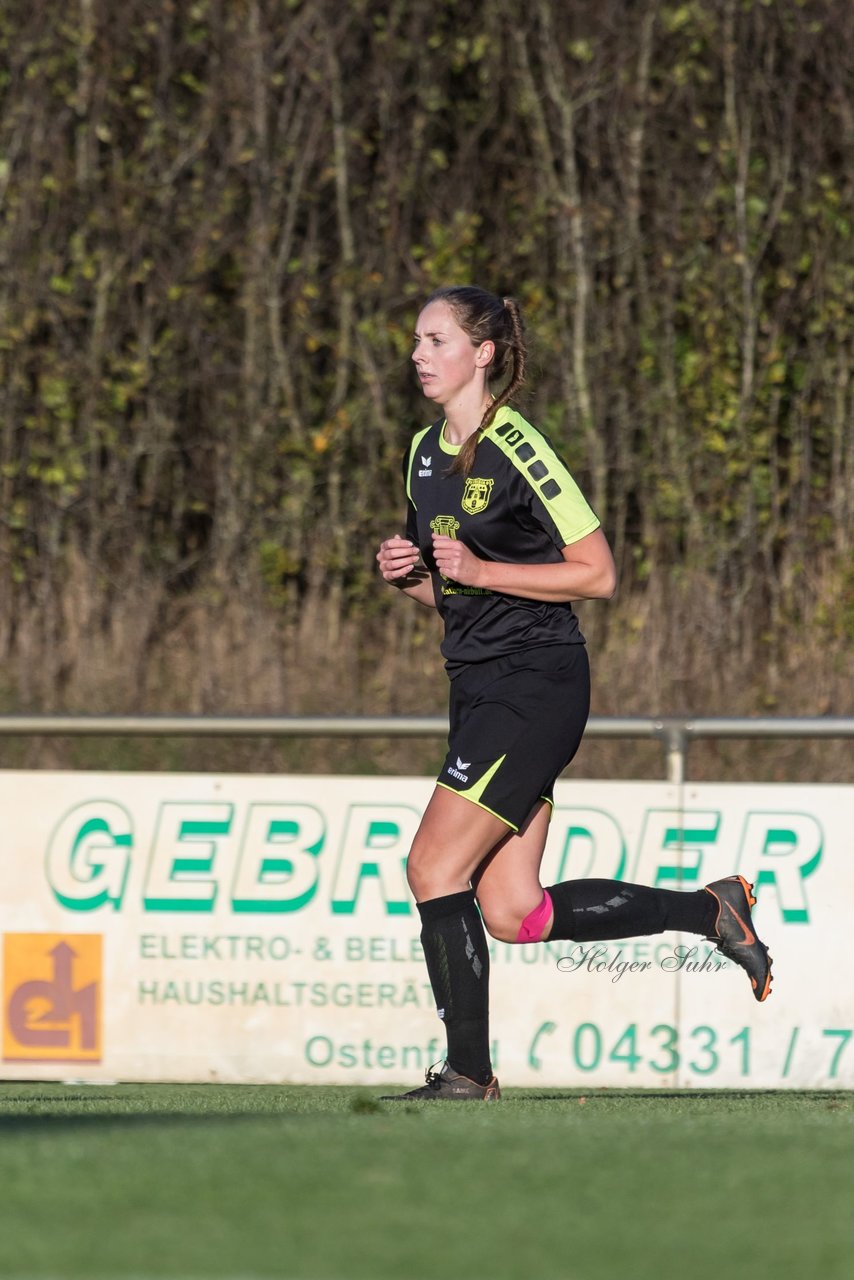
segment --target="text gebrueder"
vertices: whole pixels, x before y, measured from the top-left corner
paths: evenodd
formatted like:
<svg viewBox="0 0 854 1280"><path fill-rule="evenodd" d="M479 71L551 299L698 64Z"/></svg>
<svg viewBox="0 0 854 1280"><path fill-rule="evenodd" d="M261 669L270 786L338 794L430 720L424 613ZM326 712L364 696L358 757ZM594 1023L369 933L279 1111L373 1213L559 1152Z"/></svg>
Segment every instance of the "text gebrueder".
<svg viewBox="0 0 854 1280"><path fill-rule="evenodd" d="M415 805L376 803L320 806L299 801L263 802L168 800L135 811L111 799L92 799L70 808L54 827L46 852L46 873L52 894L64 908L74 911L120 910L131 899L148 912L294 913L317 907L336 915L356 915L364 902L392 917L414 913L405 875L406 856L422 813ZM587 876L612 877L677 888L699 887L706 881L737 871L749 874L764 902L776 902L782 919L789 923L808 923L810 910L804 882L820 868L823 848L822 826L813 814L781 811L647 808L628 830L613 811L577 806L555 807L543 869L544 883Z"/></svg>

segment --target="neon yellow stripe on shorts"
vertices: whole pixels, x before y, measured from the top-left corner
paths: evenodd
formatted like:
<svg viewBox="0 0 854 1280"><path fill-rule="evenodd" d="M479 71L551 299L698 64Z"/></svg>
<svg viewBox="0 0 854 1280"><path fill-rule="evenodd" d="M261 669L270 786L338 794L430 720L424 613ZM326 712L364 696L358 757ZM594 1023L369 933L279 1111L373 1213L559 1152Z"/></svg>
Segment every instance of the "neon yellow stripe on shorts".
<svg viewBox="0 0 854 1280"><path fill-rule="evenodd" d="M506 753L497 759L494 763L478 781L470 787L465 789L454 788L440 781L437 784L469 800L501 820L513 830L518 832L518 827L490 808L482 802L482 796L486 788L506 758Z"/></svg>

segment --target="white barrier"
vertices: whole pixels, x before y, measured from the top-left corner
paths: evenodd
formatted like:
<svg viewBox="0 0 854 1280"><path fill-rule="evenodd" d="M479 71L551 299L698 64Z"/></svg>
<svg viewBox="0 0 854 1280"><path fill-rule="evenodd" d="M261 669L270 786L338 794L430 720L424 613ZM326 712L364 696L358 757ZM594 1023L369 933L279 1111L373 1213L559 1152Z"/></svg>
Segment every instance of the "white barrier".
<svg viewBox="0 0 854 1280"><path fill-rule="evenodd" d="M407 848L432 788L430 779L51 773L0 774L4 835L0 863L3 1017L1 1078L387 1084L416 1081L442 1054L442 1033L427 982L403 866ZM737 870L757 882L757 922L775 957L775 992L762 1006L753 1001L746 978L699 938L671 935L604 944L494 945L492 971L494 1059L504 1086L854 1087L847 907L854 881L849 829L854 787L561 781L545 860L544 882L595 874L688 889Z"/></svg>

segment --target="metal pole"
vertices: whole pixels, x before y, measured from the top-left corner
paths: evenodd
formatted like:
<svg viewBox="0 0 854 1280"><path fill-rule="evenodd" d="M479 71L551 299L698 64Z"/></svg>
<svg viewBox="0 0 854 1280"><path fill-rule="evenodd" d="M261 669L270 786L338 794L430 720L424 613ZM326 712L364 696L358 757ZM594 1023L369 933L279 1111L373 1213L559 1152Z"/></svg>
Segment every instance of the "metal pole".
<svg viewBox="0 0 854 1280"><path fill-rule="evenodd" d="M667 781L676 786L684 785L686 773L687 738L688 722L676 719L658 720L656 727L656 735L664 742Z"/></svg>
<svg viewBox="0 0 854 1280"><path fill-rule="evenodd" d="M0 737L39 736L290 737L388 737L445 737L449 726L445 716L265 716L109 715L102 716L48 715L0 715ZM685 781L688 742L697 738L766 739L808 738L817 739L854 739L854 716L775 718L591 717L586 730L588 738L659 739L665 747L667 781L679 787Z"/></svg>

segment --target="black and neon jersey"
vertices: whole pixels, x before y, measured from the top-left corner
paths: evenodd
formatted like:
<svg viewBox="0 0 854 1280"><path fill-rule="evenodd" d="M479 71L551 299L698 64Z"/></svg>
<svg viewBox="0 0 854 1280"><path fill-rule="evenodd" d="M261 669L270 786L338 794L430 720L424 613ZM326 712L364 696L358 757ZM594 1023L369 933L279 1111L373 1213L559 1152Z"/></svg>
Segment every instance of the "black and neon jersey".
<svg viewBox="0 0 854 1280"><path fill-rule="evenodd" d="M442 420L416 434L403 464L408 504L406 536L419 547L424 563L431 572L435 601L446 627L442 650L450 675L461 666L540 645L584 642L571 603L537 601L455 583L440 576L432 552L432 532L461 539L481 559L509 563L556 563L562 561L562 549L597 529L599 521L547 438L515 411L504 406L481 438L470 477L446 473L459 448L444 441Z"/></svg>

